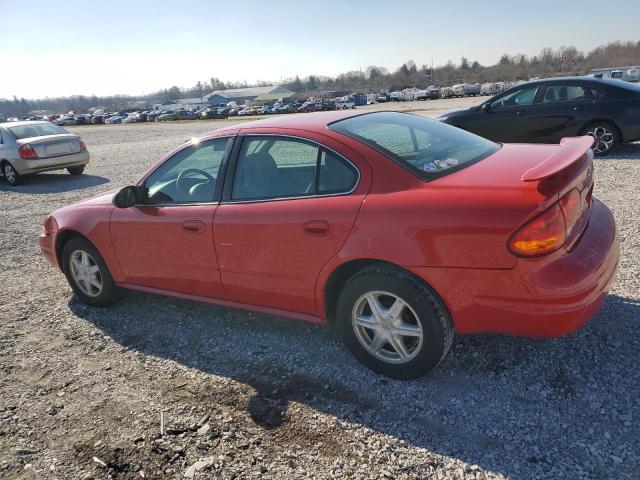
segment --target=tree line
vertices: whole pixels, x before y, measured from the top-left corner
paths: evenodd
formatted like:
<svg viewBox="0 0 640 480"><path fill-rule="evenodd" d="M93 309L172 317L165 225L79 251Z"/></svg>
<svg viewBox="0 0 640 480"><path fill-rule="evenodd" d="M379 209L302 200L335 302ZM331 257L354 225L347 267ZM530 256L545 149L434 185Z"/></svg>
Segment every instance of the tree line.
<svg viewBox="0 0 640 480"><path fill-rule="evenodd" d="M495 65L486 66L464 56L457 65L450 61L444 65L433 67L429 65L418 66L413 60L406 61L393 72L382 66L369 66L364 69L347 72L334 77L317 75L312 75L302 78L296 76L285 80L282 84L297 94L309 94L321 91L373 93L382 88L394 90L410 87L424 88L431 84L444 85L466 82L477 83L492 81L514 81L538 77L582 75L594 68L640 65L640 42L612 42L585 53L572 46L562 46L557 49L545 48L532 57L523 54L511 55L503 54ZM33 99L16 98L10 99L0 99L0 112L8 116L21 115L35 111L48 111L58 113L70 111L86 111L94 106L112 111L130 108L134 101L142 110L158 103L169 103L180 98L202 97L216 90L247 87L247 83L235 82L224 82L215 76L184 89L175 86L144 96L76 96L55 98ZM260 81L251 86L265 86L273 83Z"/></svg>

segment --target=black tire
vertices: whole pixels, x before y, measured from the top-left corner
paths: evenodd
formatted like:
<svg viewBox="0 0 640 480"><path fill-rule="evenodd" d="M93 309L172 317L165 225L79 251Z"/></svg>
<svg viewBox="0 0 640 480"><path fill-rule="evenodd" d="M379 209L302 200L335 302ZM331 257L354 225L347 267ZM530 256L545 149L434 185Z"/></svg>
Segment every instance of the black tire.
<svg viewBox="0 0 640 480"><path fill-rule="evenodd" d="M358 360L373 371L397 379L411 379L425 375L437 367L447 354L453 341L454 329L449 315L442 301L427 285L406 271L385 265L374 265L359 271L346 282L339 296L337 307L337 328L344 342ZM383 293L379 298L384 298L386 292L404 301L410 309L403 309L400 319L421 324L422 330L422 341L418 344L417 338L413 347L409 344L409 350L413 349L412 356L408 360L394 363L377 357L365 348L351 319L368 292ZM382 344L383 353L387 351L384 347L392 347L390 342Z"/></svg>
<svg viewBox="0 0 640 480"><path fill-rule="evenodd" d="M1 165L2 170L2 174L7 182L12 186L18 186L21 182L21 177L19 173L15 169L8 161L4 161Z"/></svg>
<svg viewBox="0 0 640 480"><path fill-rule="evenodd" d="M594 140L593 151L596 156L605 156L614 151L621 144L621 136L618 128L614 125L608 122L602 121L597 121L589 124L581 130L580 135L589 135L594 136ZM610 145L602 141L610 139ZM602 135L598 133L602 131Z"/></svg>
<svg viewBox="0 0 640 480"><path fill-rule="evenodd" d="M85 166L78 166L74 167L71 167L67 168L68 173L73 176L80 175L84 172Z"/></svg>
<svg viewBox="0 0 640 480"><path fill-rule="evenodd" d="M108 268L103 258L94 246L84 238L76 236L67 241L64 245L62 251L62 263L63 271L69 284L78 298L83 302L89 305L103 307L111 305L121 298L121 290L115 284ZM100 292L96 295L88 295L74 278L71 269L71 255L78 251L86 252L98 268L102 285Z"/></svg>

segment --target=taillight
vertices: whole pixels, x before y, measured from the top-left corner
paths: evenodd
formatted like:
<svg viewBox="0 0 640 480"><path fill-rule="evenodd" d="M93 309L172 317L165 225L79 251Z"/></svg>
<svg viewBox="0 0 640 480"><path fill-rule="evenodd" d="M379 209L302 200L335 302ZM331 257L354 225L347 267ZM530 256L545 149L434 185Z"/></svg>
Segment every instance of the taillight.
<svg viewBox="0 0 640 480"><path fill-rule="evenodd" d="M87 149L86 144L81 140L79 140L79 146L81 151L86 151Z"/></svg>
<svg viewBox="0 0 640 480"><path fill-rule="evenodd" d="M37 159L38 157L37 153L36 152L31 145L27 144L24 144L19 147L18 152L19 150L19 157L22 159Z"/></svg>
<svg viewBox="0 0 640 480"><path fill-rule="evenodd" d="M560 207L564 216L566 227L566 235L567 239L572 238L572 234L574 229L577 225L581 212L581 199L578 190L575 189L571 191L560 200Z"/></svg>
<svg viewBox="0 0 640 480"><path fill-rule="evenodd" d="M531 257L547 254L557 250L562 247L565 241L565 222L559 204L557 203L542 214L525 225L512 236L509 242L509 248L515 254L520 256Z"/></svg>
<svg viewBox="0 0 640 480"><path fill-rule="evenodd" d="M583 208L580 194L577 189L573 189L543 213L523 226L509 239L509 249L518 256L531 257L543 255L553 252L565 245L570 246L573 242L583 231L588 219L589 208Z"/></svg>

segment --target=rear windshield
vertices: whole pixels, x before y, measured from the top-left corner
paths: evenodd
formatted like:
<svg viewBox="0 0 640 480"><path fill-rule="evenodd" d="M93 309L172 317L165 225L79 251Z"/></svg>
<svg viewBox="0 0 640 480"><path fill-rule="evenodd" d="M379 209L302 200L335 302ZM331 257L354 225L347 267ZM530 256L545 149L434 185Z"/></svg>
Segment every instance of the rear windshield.
<svg viewBox="0 0 640 480"><path fill-rule="evenodd" d="M460 129L432 120L418 116L393 112L382 112L357 116L338 121L328 125L332 130L347 135L364 143L379 151L423 179L430 180L453 172L485 158L498 150L500 145Z"/></svg>
<svg viewBox="0 0 640 480"><path fill-rule="evenodd" d="M11 132L18 140L22 139L50 135L64 134L69 133L57 125L49 123L44 123L40 124L31 124L15 126L8 128Z"/></svg>

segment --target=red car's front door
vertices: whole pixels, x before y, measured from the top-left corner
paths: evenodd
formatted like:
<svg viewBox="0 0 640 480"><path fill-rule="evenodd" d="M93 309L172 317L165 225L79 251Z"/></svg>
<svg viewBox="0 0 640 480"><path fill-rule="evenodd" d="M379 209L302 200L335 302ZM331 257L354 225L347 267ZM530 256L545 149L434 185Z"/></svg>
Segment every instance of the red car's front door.
<svg viewBox="0 0 640 480"><path fill-rule="evenodd" d="M229 300L304 313L316 314L315 287L319 272L325 263L336 254L347 239L368 188L369 177L363 180L358 169L335 151L301 139L277 136L245 136L235 165L232 191L217 209L214 222L214 235L223 284Z"/></svg>
<svg viewBox="0 0 640 480"><path fill-rule="evenodd" d="M149 206L138 206L125 209L115 209L111 219L111 238L122 270L128 284L215 298L224 298L220 282L220 275L214 248L212 223L216 205L182 205L157 207Z"/></svg>
<svg viewBox="0 0 640 480"><path fill-rule="evenodd" d="M222 186L216 184L221 165L229 152L232 141L228 138L218 138L193 144L179 151L165 161L144 180L144 184L149 190L149 198L143 204L123 209L115 208L111 218L110 229L112 243L125 278L125 282L132 285L220 299L226 298L221 283L213 236L213 220Z"/></svg>

